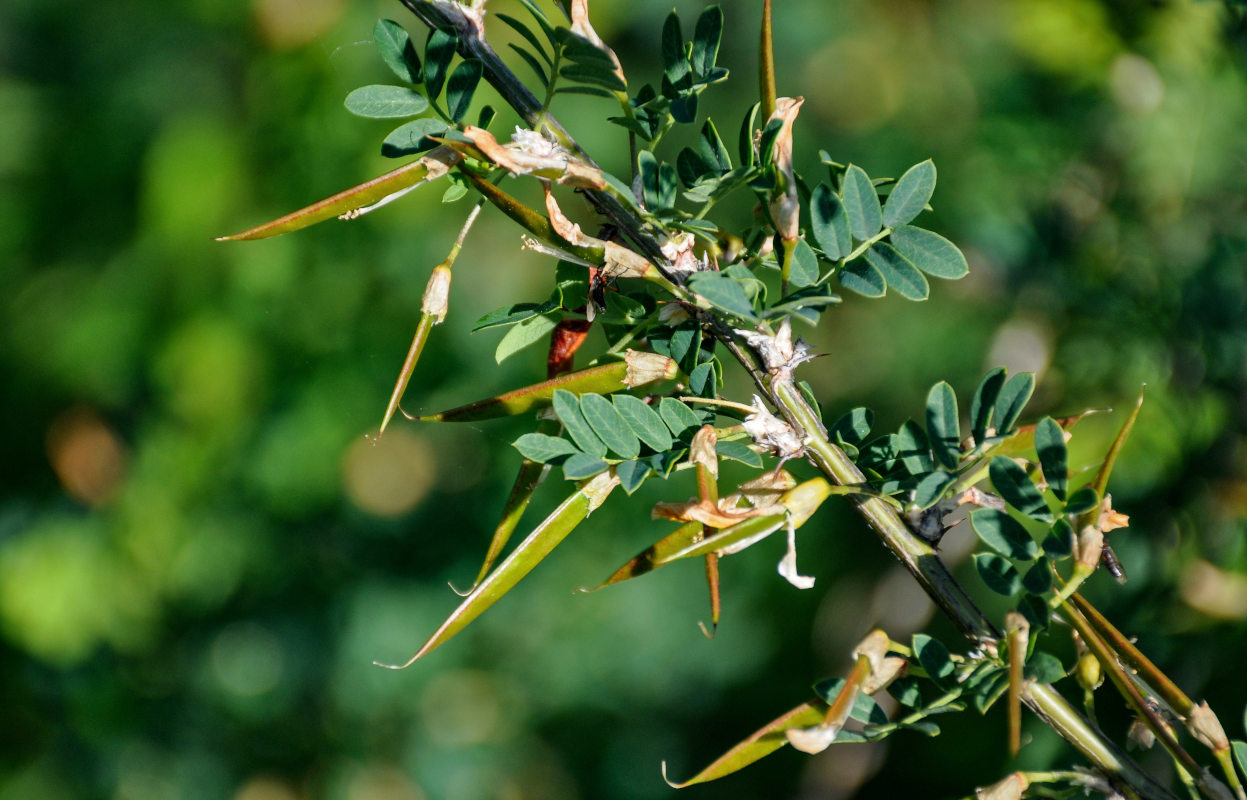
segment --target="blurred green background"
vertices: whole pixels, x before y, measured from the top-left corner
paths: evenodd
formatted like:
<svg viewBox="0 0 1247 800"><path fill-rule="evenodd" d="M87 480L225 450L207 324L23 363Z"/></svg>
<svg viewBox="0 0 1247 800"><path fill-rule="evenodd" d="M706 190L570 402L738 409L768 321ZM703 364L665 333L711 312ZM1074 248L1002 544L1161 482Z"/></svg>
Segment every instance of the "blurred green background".
<svg viewBox="0 0 1247 800"><path fill-rule="evenodd" d="M808 695L809 683L845 669L847 649L875 624L901 639L928 623L930 608L859 521L834 500L802 534L801 568L819 583L800 593L776 575L780 541L724 561L725 621L711 642L695 626L708 615L700 566L677 567L601 593L578 596L666 529L648 521L648 503L692 494L688 483L649 486L637 503L613 499L522 585L459 637L404 673L371 666L406 658L458 601L446 585L471 581L518 461L509 444L524 422L438 428L399 422L376 449L369 444L415 325L423 286L468 209L431 187L364 218L253 244L216 244L211 238L266 220L390 169L378 146L390 126L349 116L341 100L355 86L392 80L368 39L378 16L418 25L396 2L329 0L124 0L108 3L8 0L0 8L0 416L5 456L0 463L0 798L456 800L669 798L658 763L678 779ZM798 168L816 175L818 148L881 177L933 156L940 174L932 225L961 244L972 263L969 279L936 285L930 302L845 300L810 337L827 356L805 371L829 415L869 403L884 429L920 413L928 385L947 378L965 402L982 372L1000 363L1041 378L1030 416L1130 405L1144 382L1148 400L1110 488L1132 527L1110 537L1131 575L1123 588L1098 575L1091 596L1194 696L1206 696L1240 738L1247 610L1247 134L1246 28L1220 2L782 0L775 12L780 93L807 97L797 129ZM1016 767L1005 755L1003 710L948 719L944 737L835 748L812 759L786 750L727 780L683 792L691 798L958 797ZM407 407L442 408L543 377L541 352L493 364L497 332L467 333L476 317L511 301L543 299L552 281L547 263L519 251L518 230L488 211L457 263L450 318L436 332L408 392ZM672 0L594 0L595 23L637 83L657 77L653 43ZM753 99L758 3L729 2L723 57L736 79L703 98L728 137ZM627 154L604 101L567 98L554 109L607 167L621 171ZM1075 763L1058 739L1028 723L1023 767ZM1072 444L1085 465L1104 449L1123 413L1085 420ZM1101 718L1117 734L1127 720L1105 692ZM538 519L566 486L552 481L532 509ZM946 545L952 559L969 543L954 532ZM515 2L492 0L489 10L523 14ZM687 29L702 6L679 1Z"/></svg>

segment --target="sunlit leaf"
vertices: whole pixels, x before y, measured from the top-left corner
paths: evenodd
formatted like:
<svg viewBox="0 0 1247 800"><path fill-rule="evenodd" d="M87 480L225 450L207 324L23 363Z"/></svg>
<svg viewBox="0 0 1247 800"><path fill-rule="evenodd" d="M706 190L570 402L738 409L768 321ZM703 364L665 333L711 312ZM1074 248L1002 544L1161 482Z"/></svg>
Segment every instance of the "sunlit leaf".
<svg viewBox="0 0 1247 800"><path fill-rule="evenodd" d="M579 452L572 443L563 438L539 433L530 433L522 435L512 444L525 458L538 463L544 463Z"/></svg>
<svg viewBox="0 0 1247 800"><path fill-rule="evenodd" d="M659 403L659 415L675 437L679 438L686 433L699 428L702 422L696 414L684 404L670 397L665 397Z"/></svg>
<svg viewBox="0 0 1247 800"><path fill-rule="evenodd" d="M395 158L420 153L435 147L438 143L429 137L443 136L447 129L447 124L441 120L432 117L413 120L397 127L387 135L382 144L381 152L384 157Z"/></svg>
<svg viewBox="0 0 1247 800"><path fill-rule="evenodd" d="M869 298L876 298L883 297L886 293L887 284L882 272L868 261L859 259L849 263L837 272L837 278L843 287Z"/></svg>
<svg viewBox="0 0 1247 800"><path fill-rule="evenodd" d="M894 290L903 297L910 300L919 301L927 299L929 295L929 285L925 277L905 258L892 246L884 242L878 242L865 252L865 259L882 274L888 287Z"/></svg>
<svg viewBox="0 0 1247 800"><path fill-rule="evenodd" d="M662 452L671 447L673 441L670 432L657 412L649 405L637 397L625 394L616 394L612 399L616 409L635 435L654 451Z"/></svg>
<svg viewBox="0 0 1247 800"><path fill-rule="evenodd" d="M928 159L908 169L897 182L888 197L883 209L883 224L893 228L909 222L924 210L930 200L936 184L936 169L932 161Z"/></svg>
<svg viewBox="0 0 1247 800"><path fill-rule="evenodd" d="M797 241L792 253L790 264L789 282L792 287L799 288L806 287L815 283L820 275L819 263L813 249L802 239Z"/></svg>
<svg viewBox="0 0 1247 800"><path fill-rule="evenodd" d="M495 351L495 361L500 364L509 357L529 346L543 340L554 329L561 318L560 314L541 314L524 320L510 329L499 342Z"/></svg>
<svg viewBox="0 0 1247 800"><path fill-rule="evenodd" d="M716 308L746 320L755 320L756 316L744 290L738 282L720 272L707 271L694 273L687 282L689 289L701 296Z"/></svg>
<svg viewBox="0 0 1247 800"><path fill-rule="evenodd" d="M1021 524L1004 512L993 509L977 509L971 513L970 520L974 530L981 540L999 554L1012 559L1029 560L1038 556L1039 549L1033 539Z"/></svg>
<svg viewBox="0 0 1247 800"><path fill-rule="evenodd" d="M850 719L872 725L884 725L889 721L886 713L870 695L859 692L856 697L850 713ZM834 702L848 681L844 678L838 677L821 680L814 685L813 690L822 700L830 705Z"/></svg>
<svg viewBox="0 0 1247 800"><path fill-rule="evenodd" d="M723 13L717 5L712 5L703 10L696 21L690 63L697 76L705 77L715 65L720 44L723 27Z"/></svg>
<svg viewBox="0 0 1247 800"><path fill-rule="evenodd" d="M598 458L604 458L607 453L607 446L597 435L584 417L578 396L564 390L556 390L553 396L553 409L576 445L585 453Z"/></svg>
<svg viewBox="0 0 1247 800"><path fill-rule="evenodd" d="M748 446L744 441L718 441L716 445L716 451L721 457L743 463L751 467L760 469L763 465L762 457Z"/></svg>
<svg viewBox="0 0 1247 800"><path fill-rule="evenodd" d="M855 165L850 165L844 175L841 193L850 228L854 237L861 242L869 239L879 232L882 226L882 211L877 193L867 173L861 168Z"/></svg>
<svg viewBox="0 0 1247 800"><path fill-rule="evenodd" d="M584 453L576 453L563 462L562 469L566 480L578 480L590 477L606 470L609 465L598 457Z"/></svg>
<svg viewBox="0 0 1247 800"><path fill-rule="evenodd" d="M890 240L892 244L910 263L931 276L944 279L959 279L968 274L969 268L964 256L953 243L936 233L923 229L910 226L899 226L891 233Z"/></svg>
<svg viewBox="0 0 1247 800"><path fill-rule="evenodd" d="M357 89L348 94L344 102L347 109L356 115L369 118L399 118L416 116L427 110L429 102L422 94L410 88L390 85L368 85Z"/></svg>
<svg viewBox="0 0 1247 800"><path fill-rule="evenodd" d="M587 393L580 396L580 409L585 419L596 434L610 450L625 460L635 458L640 453L640 443L630 427L609 399L597 393Z"/></svg>

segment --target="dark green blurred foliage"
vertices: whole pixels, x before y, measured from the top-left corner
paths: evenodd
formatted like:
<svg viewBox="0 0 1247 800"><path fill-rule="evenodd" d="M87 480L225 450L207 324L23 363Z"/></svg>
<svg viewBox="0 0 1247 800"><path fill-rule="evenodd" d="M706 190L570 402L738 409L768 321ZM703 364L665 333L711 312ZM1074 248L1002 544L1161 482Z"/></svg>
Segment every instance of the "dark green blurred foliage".
<svg viewBox="0 0 1247 800"><path fill-rule="evenodd" d="M377 145L389 128L348 115L341 100L355 86L389 79L368 38L379 15L408 21L397 4L218 0L92 4L14 0L0 7L0 380L5 446L0 526L0 798L643 798L668 796L657 763L683 776L844 668L848 648L875 623L899 639L926 622L927 603L848 511L826 510L803 537L802 570L819 576L814 591L796 592L759 553L724 561L725 621L711 642L695 626L708 615L698 566L573 598L655 537L643 504L609 503L518 590L455 641L404 673L381 671L370 662L404 659L456 603L445 584L471 581L517 461L507 423L441 429L402 424L368 447L413 328L428 270L442 258L467 207L422 191L367 217L264 242L226 245L210 241L390 169ZM939 227L971 255L971 277L938 287L926 304L849 302L827 314L814 344L827 356L805 374L830 416L864 402L880 411L880 429L921 414L927 386L946 378L964 398L987 367L1038 372L1037 415L1128 404L1144 382L1148 400L1110 488L1132 527L1109 536L1131 576L1123 588L1097 575L1092 597L1194 696L1206 696L1231 729L1247 696L1234 673L1247 655L1247 268L1247 86L1240 16L1218 3L1169 2L1139 8L1080 0L840 3L788 0L777 7L779 92L807 97L796 131L797 161L809 169L820 148L882 176L932 156L940 169ZM835 748L813 759L785 751L692 797L958 796L1008 771L999 709L985 721L951 718L943 738ZM443 408L541 377L540 353L493 365L494 333L467 334L472 320L507 302L544 298L552 279L495 214L479 225L457 267L449 319L436 330L406 400L413 408ZM639 81L654 77L653 42L670 3L595 1L595 23ZM707 90L702 108L737 118L750 101L757 9L730 4L722 61L738 76L733 92ZM554 109L608 168L624 162L620 131L602 125L603 101L566 97ZM1074 455L1102 452L1122 415L1090 417L1075 430ZM1031 725L1023 767L1071 763L1057 738ZM1125 726L1119 708L1099 709L1110 729Z"/></svg>

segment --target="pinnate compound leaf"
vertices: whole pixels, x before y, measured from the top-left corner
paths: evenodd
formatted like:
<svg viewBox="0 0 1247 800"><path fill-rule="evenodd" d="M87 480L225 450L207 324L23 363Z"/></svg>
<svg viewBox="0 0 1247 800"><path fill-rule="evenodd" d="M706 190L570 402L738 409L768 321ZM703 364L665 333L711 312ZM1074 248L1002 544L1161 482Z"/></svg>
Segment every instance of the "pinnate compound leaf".
<svg viewBox="0 0 1247 800"><path fill-rule="evenodd" d="M748 321L756 321L756 316L743 287L736 281L720 272L708 271L693 274L688 281L688 288L705 299L716 308Z"/></svg>
<svg viewBox="0 0 1247 800"><path fill-rule="evenodd" d="M637 437L609 399L597 393L585 393L580 396L581 412L592 429L611 451L626 460L636 458L640 451L640 445Z"/></svg>
<svg viewBox="0 0 1247 800"><path fill-rule="evenodd" d="M801 238L796 244L792 252L789 277L789 282L792 287L799 288L810 286L819 280L820 272L819 263L813 249Z"/></svg>
<svg viewBox="0 0 1247 800"><path fill-rule="evenodd" d="M467 59L459 64L451 74L447 84L446 98L448 114L453 121L460 122L466 114L474 95L482 75L483 69L482 63L476 59Z"/></svg>
<svg viewBox="0 0 1247 800"><path fill-rule="evenodd" d="M946 382L941 381L932 387L928 394L926 411L928 438L937 459L943 466L954 470L960 462L960 433L957 400L952 387Z"/></svg>
<svg viewBox="0 0 1247 800"><path fill-rule="evenodd" d="M1010 597L1018 593L1021 587L1021 578L1016 570L1007 560L993 553L979 553L974 555L974 563L977 571L987 587L995 593Z"/></svg>
<svg viewBox="0 0 1247 800"><path fill-rule="evenodd" d="M596 475L607 469L609 465L601 459L585 453L576 453L568 458L563 464L564 477L568 480L580 480Z"/></svg>
<svg viewBox="0 0 1247 800"><path fill-rule="evenodd" d="M502 338L496 348L495 355L496 363L500 364L515 353L541 340L556 327L561 315L551 314L541 314L526 319L512 327Z"/></svg>
<svg viewBox="0 0 1247 800"><path fill-rule="evenodd" d="M976 445L983 443L988 435L988 429L992 426L994 407L1006 377L1006 372L1004 368L996 368L987 374L980 383L975 392L970 409L970 420L972 428L972 432Z"/></svg>
<svg viewBox="0 0 1247 800"><path fill-rule="evenodd" d="M347 95L344 104L349 111L359 116L369 118L399 118L415 116L427 110L429 104L427 99L417 91L406 87L374 84L358 88Z"/></svg>
<svg viewBox="0 0 1247 800"><path fill-rule="evenodd" d="M820 724L829 707L824 703L815 701L803 704L772 721L736 745L688 780L680 783L667 782L675 788L681 788L718 779L735 772L778 750L788 744L785 732L790 729L806 728Z"/></svg>
<svg viewBox="0 0 1247 800"><path fill-rule="evenodd" d="M1036 449L1045 479L1056 497L1063 502L1066 498L1068 479L1067 451L1063 430L1057 422L1050 417L1044 417L1036 426L1034 437Z"/></svg>
<svg viewBox="0 0 1247 800"><path fill-rule="evenodd" d="M912 167L903 174L891 191L883 208L883 224L894 228L909 222L925 209L933 193L936 183L936 167L929 159Z"/></svg>
<svg viewBox="0 0 1247 800"><path fill-rule="evenodd" d="M526 458L537 463L547 463L556 459L572 455L579 452L572 443L560 437L537 433L522 434L512 445Z"/></svg>
<svg viewBox="0 0 1247 800"><path fill-rule="evenodd" d="M420 60L408 33L403 27L393 20L381 19L374 26L374 39L385 63L399 79L411 84L419 84L422 80L422 74Z"/></svg>
<svg viewBox="0 0 1247 800"><path fill-rule="evenodd" d="M876 298L883 297L886 293L887 283L882 272L867 260L856 260L844 266L837 274L837 278L843 287L856 293L869 298Z"/></svg>
<svg viewBox="0 0 1247 800"><path fill-rule="evenodd" d="M520 543L460 604L407 663L395 667L406 667L455 635L509 591L554 549L591 511L602 503L619 483L611 473L605 473L583 483Z"/></svg>
<svg viewBox="0 0 1247 800"><path fill-rule="evenodd" d="M970 518L974 531L985 544L1000 555L1017 560L1032 560L1039 554L1039 548L1024 527L1005 512L993 509L977 509L971 513Z"/></svg>
<svg viewBox="0 0 1247 800"><path fill-rule="evenodd" d="M933 682L942 688L948 689L955 685L954 673L955 667L948 650L942 643L926 634L917 633L912 636L912 648L920 664Z"/></svg>
<svg viewBox="0 0 1247 800"><path fill-rule="evenodd" d="M1054 517L1042 495L1021 466L1007 457L995 456L989 464L989 476L992 484L998 494L1011 506L1030 518L1042 523L1053 524Z"/></svg>
<svg viewBox="0 0 1247 800"><path fill-rule="evenodd" d="M669 431L659 415L651 406L635 396L624 394L617 394L611 397L616 409L635 435L645 444L656 452L663 452L670 448L673 442Z"/></svg>
<svg viewBox="0 0 1247 800"><path fill-rule="evenodd" d="M843 202L826 184L820 184L812 193L810 210L813 235L829 260L835 260L847 257L852 250L852 243L848 217Z"/></svg>
<svg viewBox="0 0 1247 800"><path fill-rule="evenodd" d="M691 65L698 78L704 78L715 65L720 44L723 27L723 13L716 4L705 9L698 17L695 26L691 56Z"/></svg>
<svg viewBox="0 0 1247 800"><path fill-rule="evenodd" d="M882 274L889 288L893 289L904 298L915 301L926 300L929 295L929 285L925 277L900 253L892 246L883 242L878 242L865 252L865 259Z"/></svg>
<svg viewBox="0 0 1247 800"><path fill-rule="evenodd" d="M581 409L579 398L571 392L561 389L554 392L552 407L574 442L583 452L597 458L605 458L607 451L607 446L597 435L586 420Z"/></svg>
<svg viewBox="0 0 1247 800"><path fill-rule="evenodd" d="M996 400L992 417L997 436L1003 436L1012 432L1034 390L1034 374L1023 372L1010 377L1001 388Z"/></svg>
<svg viewBox="0 0 1247 800"><path fill-rule="evenodd" d="M844 175L841 193L851 232L856 239L863 242L878 233L882 227L882 211L877 193L867 173L861 168L855 165L849 165Z"/></svg>

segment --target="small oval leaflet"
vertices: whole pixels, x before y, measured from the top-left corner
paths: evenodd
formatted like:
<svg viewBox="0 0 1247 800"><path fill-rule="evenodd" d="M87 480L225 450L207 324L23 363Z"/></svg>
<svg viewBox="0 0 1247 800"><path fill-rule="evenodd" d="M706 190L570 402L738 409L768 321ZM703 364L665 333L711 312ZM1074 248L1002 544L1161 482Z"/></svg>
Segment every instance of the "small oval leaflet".
<svg viewBox="0 0 1247 800"><path fill-rule="evenodd" d="M586 393L580 396L580 409L585 419L593 430L612 452L625 459L632 459L639 455L640 445L637 437L609 399L599 394L593 393Z"/></svg>
<svg viewBox="0 0 1247 800"><path fill-rule="evenodd" d="M865 259L882 274L889 288L893 289L903 297L910 300L919 301L927 299L929 295L929 284L921 272L895 248L883 241L873 245L865 254Z"/></svg>
<svg viewBox="0 0 1247 800"><path fill-rule="evenodd" d="M578 398L570 392L561 389L555 391L552 404L555 412L579 448L585 453L598 458L606 457L607 446L594 432L583 415Z"/></svg>
<svg viewBox="0 0 1247 800"><path fill-rule="evenodd" d="M972 528L982 541L992 549L1001 555L1015 560L1032 560L1039 554L1039 547L1022 525L1004 512L993 509L978 509L969 514Z"/></svg>
<svg viewBox="0 0 1247 800"><path fill-rule="evenodd" d="M846 257L853 250L848 220L842 200L826 184L820 184L812 194L810 211L813 234L828 259L835 260Z"/></svg>
<svg viewBox="0 0 1247 800"><path fill-rule="evenodd" d="M616 394L612 398L616 410L630 427L633 433L645 444L656 452L663 452L670 448L673 442L669 431L659 415L653 408L637 397L625 394Z"/></svg>
<svg viewBox="0 0 1247 800"><path fill-rule="evenodd" d="M986 586L995 593L1007 596L1014 596L1021 589L1021 578L1016 570L1007 560L993 553L979 553L974 555L975 567Z"/></svg>
<svg viewBox="0 0 1247 800"><path fill-rule="evenodd" d="M866 260L856 260L844 266L837 274L837 278L843 287L867 298L877 298L885 296L887 284L883 274L874 266Z"/></svg>
<svg viewBox="0 0 1247 800"><path fill-rule="evenodd" d="M428 107L428 99L411 88L389 85L368 85L354 90L348 94L344 102L345 107L356 115L369 118L400 118L414 116L424 112Z"/></svg>
<svg viewBox="0 0 1247 800"><path fill-rule="evenodd" d="M903 225L892 231L890 238L892 245L909 261L922 271L934 277L945 279L960 279L969 273L968 264L963 254L953 243L936 233L920 228Z"/></svg>
<svg viewBox="0 0 1247 800"><path fill-rule="evenodd" d="M882 211L877 193L868 175L860 166L849 165L844 176L841 194L851 231L854 237L860 241L868 240L882 229Z"/></svg>
<svg viewBox="0 0 1247 800"><path fill-rule="evenodd" d="M936 184L936 169L933 162L929 159L912 167L903 174L891 191L883 208L883 221L886 226L895 227L909 222L924 210L932 195Z"/></svg>

